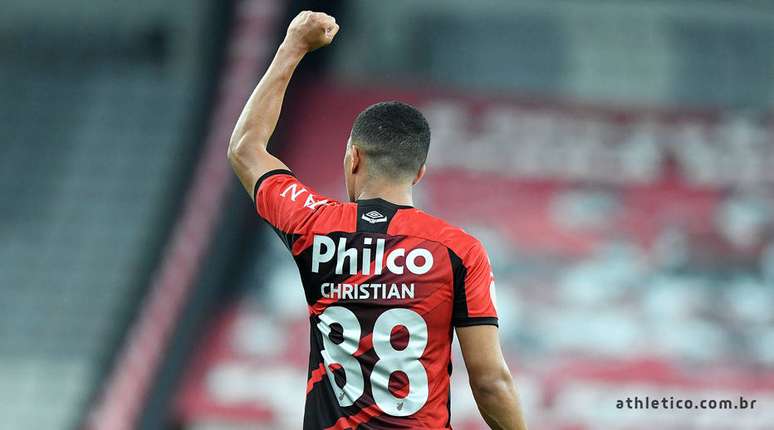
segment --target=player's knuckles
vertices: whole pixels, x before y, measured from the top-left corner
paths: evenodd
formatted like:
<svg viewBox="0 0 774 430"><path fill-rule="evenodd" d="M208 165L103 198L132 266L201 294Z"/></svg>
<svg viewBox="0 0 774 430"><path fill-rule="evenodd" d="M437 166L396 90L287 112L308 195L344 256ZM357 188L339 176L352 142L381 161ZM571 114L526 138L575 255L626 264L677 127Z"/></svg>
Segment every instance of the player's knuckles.
<svg viewBox="0 0 774 430"><path fill-rule="evenodd" d="M319 29L320 28L324 26L324 24L319 19L311 18L310 18L308 22L308 27L313 30Z"/></svg>
<svg viewBox="0 0 774 430"><path fill-rule="evenodd" d="M292 20L298 23L304 22L308 17L308 11L302 11Z"/></svg>
<svg viewBox="0 0 774 430"><path fill-rule="evenodd" d="M329 15L322 13L317 13L312 16L312 18L317 22L322 24L326 24L334 23L335 19Z"/></svg>

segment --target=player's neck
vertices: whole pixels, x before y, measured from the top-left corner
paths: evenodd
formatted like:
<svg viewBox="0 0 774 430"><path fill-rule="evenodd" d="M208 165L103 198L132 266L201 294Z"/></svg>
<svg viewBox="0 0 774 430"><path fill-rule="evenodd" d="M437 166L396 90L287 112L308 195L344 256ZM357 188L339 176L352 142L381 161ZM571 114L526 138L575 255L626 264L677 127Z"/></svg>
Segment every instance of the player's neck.
<svg viewBox="0 0 774 430"><path fill-rule="evenodd" d="M357 200L363 200L379 198L397 205L404 205L413 206L413 201L412 190L410 186L403 186L376 184L368 184L360 192L357 197Z"/></svg>

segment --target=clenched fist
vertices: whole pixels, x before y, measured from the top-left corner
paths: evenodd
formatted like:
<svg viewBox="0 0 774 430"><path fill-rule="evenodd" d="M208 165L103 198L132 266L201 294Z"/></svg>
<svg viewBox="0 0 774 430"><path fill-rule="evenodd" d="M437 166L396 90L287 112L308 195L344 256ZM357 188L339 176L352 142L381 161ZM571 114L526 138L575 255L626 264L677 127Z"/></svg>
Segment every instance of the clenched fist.
<svg viewBox="0 0 774 430"><path fill-rule="evenodd" d="M303 11L296 16L289 25L285 39L286 43L305 52L309 52L327 45L331 43L339 29L334 18L324 13L308 11Z"/></svg>

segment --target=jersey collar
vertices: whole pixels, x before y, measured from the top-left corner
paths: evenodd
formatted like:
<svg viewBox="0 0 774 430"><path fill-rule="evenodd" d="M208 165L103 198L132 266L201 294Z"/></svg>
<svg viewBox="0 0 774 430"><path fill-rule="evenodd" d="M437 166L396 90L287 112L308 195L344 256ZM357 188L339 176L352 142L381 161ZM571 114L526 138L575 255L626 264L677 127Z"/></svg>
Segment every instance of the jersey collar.
<svg viewBox="0 0 774 430"><path fill-rule="evenodd" d="M400 205L392 203L381 198L372 198L370 199L360 199L356 201L357 204L362 205L380 205L389 207L397 209L410 209L414 207L410 205Z"/></svg>

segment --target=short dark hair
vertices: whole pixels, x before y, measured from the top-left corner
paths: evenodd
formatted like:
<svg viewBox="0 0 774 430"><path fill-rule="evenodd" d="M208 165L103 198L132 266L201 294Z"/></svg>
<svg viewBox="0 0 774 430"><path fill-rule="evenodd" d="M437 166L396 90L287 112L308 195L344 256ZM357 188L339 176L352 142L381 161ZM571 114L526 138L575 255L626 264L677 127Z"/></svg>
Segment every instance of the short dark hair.
<svg viewBox="0 0 774 430"><path fill-rule="evenodd" d="M372 105L360 113L355 120L351 135L352 143L364 151L373 169L369 169L369 174L385 177L399 177L404 178L415 175L426 161L431 136L429 126L423 115L411 105L397 101L387 101Z"/></svg>

